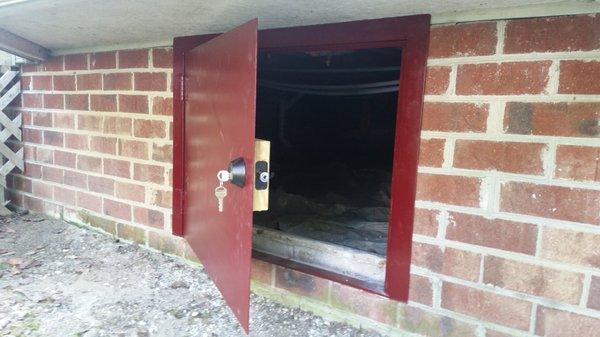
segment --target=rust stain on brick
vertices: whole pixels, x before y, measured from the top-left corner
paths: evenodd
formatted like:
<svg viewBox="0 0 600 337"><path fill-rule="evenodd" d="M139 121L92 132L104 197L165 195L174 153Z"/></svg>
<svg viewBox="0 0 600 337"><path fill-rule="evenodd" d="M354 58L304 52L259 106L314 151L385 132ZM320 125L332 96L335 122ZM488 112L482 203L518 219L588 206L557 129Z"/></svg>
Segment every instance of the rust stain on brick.
<svg viewBox="0 0 600 337"><path fill-rule="evenodd" d="M533 126L533 108L532 104L528 103L508 103L507 109L508 113L508 125L506 131L513 134L532 134Z"/></svg>

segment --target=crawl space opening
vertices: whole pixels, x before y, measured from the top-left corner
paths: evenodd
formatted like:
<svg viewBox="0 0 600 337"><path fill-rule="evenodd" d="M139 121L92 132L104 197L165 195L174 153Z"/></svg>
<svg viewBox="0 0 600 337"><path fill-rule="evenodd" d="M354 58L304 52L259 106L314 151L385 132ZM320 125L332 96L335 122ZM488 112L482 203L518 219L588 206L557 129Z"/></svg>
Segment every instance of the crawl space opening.
<svg viewBox="0 0 600 337"><path fill-rule="evenodd" d="M259 51L256 129L256 138L271 141L269 211L254 213L254 250L281 258L382 285L384 279L390 205L390 193L401 55L400 47L330 51L282 52Z"/></svg>

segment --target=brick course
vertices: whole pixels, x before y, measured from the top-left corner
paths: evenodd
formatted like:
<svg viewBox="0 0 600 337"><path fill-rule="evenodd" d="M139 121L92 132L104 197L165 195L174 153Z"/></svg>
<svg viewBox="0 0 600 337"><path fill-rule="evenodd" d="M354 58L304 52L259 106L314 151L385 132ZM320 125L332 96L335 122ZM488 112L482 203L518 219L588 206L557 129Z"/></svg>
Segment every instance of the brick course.
<svg viewBox="0 0 600 337"><path fill-rule="evenodd" d="M592 336L597 331L600 314L600 184L598 159L600 148L600 111L598 15L583 15L432 26L424 108L413 243L412 272L409 304L403 304L313 276L254 260L253 279L286 294L306 297L331 309L352 313L394 329L425 336ZM186 242L171 235L172 117L172 49L157 48L60 56L39 65L23 66L21 104L26 172L9 176L10 196L16 204L86 224L134 242L197 261Z"/></svg>

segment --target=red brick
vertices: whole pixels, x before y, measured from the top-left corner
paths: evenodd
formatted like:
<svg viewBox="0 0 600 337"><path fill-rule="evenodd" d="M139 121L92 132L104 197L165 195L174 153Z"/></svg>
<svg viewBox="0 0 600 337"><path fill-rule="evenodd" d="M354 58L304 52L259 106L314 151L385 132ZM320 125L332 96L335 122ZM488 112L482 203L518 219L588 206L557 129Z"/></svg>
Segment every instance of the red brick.
<svg viewBox="0 0 600 337"><path fill-rule="evenodd" d="M38 181L33 181L32 184L32 194L33 194L37 197L47 199L52 199L53 197L53 187L50 185L44 182Z"/></svg>
<svg viewBox="0 0 600 337"><path fill-rule="evenodd" d="M426 174L418 174L417 183L417 190L416 199L464 206L479 207L480 191L481 180L478 178L459 176L444 175Z"/></svg>
<svg viewBox="0 0 600 337"><path fill-rule="evenodd" d="M44 108L51 109L64 109L64 95L60 94L44 94L43 96L44 104Z"/></svg>
<svg viewBox="0 0 600 337"><path fill-rule="evenodd" d="M412 260L413 264L430 270L434 272L443 274L471 281L477 281L480 273L481 255L461 250L450 248L446 248L442 251L441 247L422 243L413 243Z"/></svg>
<svg viewBox="0 0 600 337"><path fill-rule="evenodd" d="M134 207L133 211L134 217L134 222L144 225L160 229L164 229L164 213L157 211L139 207Z"/></svg>
<svg viewBox="0 0 600 337"><path fill-rule="evenodd" d="M172 48L156 48L152 49L152 53L153 67L158 68L166 68L170 69L173 68L173 59Z"/></svg>
<svg viewBox="0 0 600 337"><path fill-rule="evenodd" d="M538 94L543 93L546 87L548 80L548 71L551 64L551 61L536 61L532 62L509 62L499 63L469 64L459 65L457 76L456 93L459 95L507 95Z"/></svg>
<svg viewBox="0 0 600 337"><path fill-rule="evenodd" d="M151 189L149 194L150 196L150 204L161 207L167 208L171 208L172 206L172 192L170 191L157 190Z"/></svg>
<svg viewBox="0 0 600 337"><path fill-rule="evenodd" d="M172 153L173 149L172 145L168 144L161 145L154 143L153 146L152 155L152 159L155 161L165 162L168 163L172 163L173 158L172 157Z"/></svg>
<svg viewBox="0 0 600 337"><path fill-rule="evenodd" d="M564 16L517 20L512 20L507 22L505 34L504 49L505 53L557 52L566 51L588 51L600 48L600 16L580 15L578 16Z"/></svg>
<svg viewBox="0 0 600 337"><path fill-rule="evenodd" d="M591 61L569 60L569 61L560 61L560 71L558 92L566 94L600 94L600 84L598 80L600 77L600 61Z"/></svg>
<svg viewBox="0 0 600 337"><path fill-rule="evenodd" d="M25 162L24 165L25 165L25 169L24 173L27 177L36 178L41 178L41 166L33 163ZM61 151L57 151L55 152L59 152Z"/></svg>
<svg viewBox="0 0 600 337"><path fill-rule="evenodd" d="M462 24L434 27L431 30L429 50L429 58L455 57L485 55L490 55L495 53L496 45L496 22L484 22L482 23L474 23Z"/></svg>
<svg viewBox="0 0 600 337"><path fill-rule="evenodd" d="M32 125L46 127L51 127L53 126L52 117L52 113L44 112L33 112L31 113L32 121Z"/></svg>
<svg viewBox="0 0 600 337"><path fill-rule="evenodd" d="M557 147L556 158L556 169L555 173L556 177L576 180L600 182L600 147L576 146L560 145Z"/></svg>
<svg viewBox="0 0 600 337"><path fill-rule="evenodd" d="M173 114L173 103L172 98L156 97L154 97L153 102L153 107L152 114L157 115L165 115L172 116Z"/></svg>
<svg viewBox="0 0 600 337"><path fill-rule="evenodd" d="M507 133L573 137L595 137L600 136L600 127L598 127L597 122L600 117L600 103L525 103L511 102L506 104L506 111L504 121L504 128Z"/></svg>
<svg viewBox="0 0 600 337"><path fill-rule="evenodd" d="M482 320L491 322L523 330L528 330L531 312L531 303L521 300L510 298L484 291L475 289L460 285L444 282L442 289L442 307L454 311L478 318Z"/></svg>
<svg viewBox="0 0 600 337"><path fill-rule="evenodd" d="M76 168L76 154L72 152L68 152L56 150L55 152L54 150L54 164L60 166L72 168Z"/></svg>
<svg viewBox="0 0 600 337"><path fill-rule="evenodd" d="M451 67L443 66L431 66L427 68L427 73L425 89L425 94L430 95L438 95L446 93L449 85L449 78L451 70Z"/></svg>
<svg viewBox="0 0 600 337"><path fill-rule="evenodd" d="M77 207L79 207L99 213L103 212L102 211L102 198L86 193L81 192L77 192Z"/></svg>
<svg viewBox="0 0 600 337"><path fill-rule="evenodd" d="M64 173L64 179L65 185L67 185L82 188L87 188L87 175L77 172L65 170Z"/></svg>
<svg viewBox="0 0 600 337"><path fill-rule="evenodd" d="M116 56L115 52L102 52L90 54L90 69L112 69L116 68Z"/></svg>
<svg viewBox="0 0 600 337"><path fill-rule="evenodd" d="M65 95L65 103L66 109L75 110L89 110L89 99L87 94L68 94L70 95Z"/></svg>
<svg viewBox="0 0 600 337"><path fill-rule="evenodd" d="M535 265L514 261L492 256L486 256L484 263L484 283L493 285L502 288L572 304L578 304L581 296L583 284L583 275L575 273L553 269Z"/></svg>
<svg viewBox="0 0 600 337"><path fill-rule="evenodd" d="M136 158L143 159L149 159L148 152L148 145L146 142L131 140L119 139L119 154L120 156Z"/></svg>
<svg viewBox="0 0 600 337"><path fill-rule="evenodd" d="M13 188L17 189L17 190L29 193L31 193L33 189L32 185L32 180L23 177L17 176L12 176L13 186Z"/></svg>
<svg viewBox="0 0 600 337"><path fill-rule="evenodd" d="M159 233L152 231L148 231L148 245L153 248L168 254L171 254L179 256L183 256L185 252L186 247L186 243L185 239L171 235L167 235Z"/></svg>
<svg viewBox="0 0 600 337"><path fill-rule="evenodd" d="M35 151L35 160L39 162L44 163L52 164L53 162L53 151L55 150L40 148L36 148Z"/></svg>
<svg viewBox="0 0 600 337"><path fill-rule="evenodd" d="M503 333L497 331L489 330L486 329L486 333L485 337L512 337L514 336L510 335Z"/></svg>
<svg viewBox="0 0 600 337"><path fill-rule="evenodd" d="M77 75L76 79L77 83L77 90L102 90L102 74L80 74L82 75Z"/></svg>
<svg viewBox="0 0 600 337"><path fill-rule="evenodd" d="M62 147L64 143L64 135L62 132L50 131L43 131L44 143L45 144L55 146Z"/></svg>
<svg viewBox="0 0 600 337"><path fill-rule="evenodd" d="M43 94L22 93L21 95L23 107L28 108L42 108L43 106Z"/></svg>
<svg viewBox="0 0 600 337"><path fill-rule="evenodd" d="M454 159L453 163L454 167L469 169L498 171L516 173L540 175L544 173L543 162L543 156L544 152L547 148L546 144L532 143L510 142L503 142L472 140L457 140L455 146Z"/></svg>
<svg viewBox="0 0 600 337"><path fill-rule="evenodd" d="M126 224L118 223L118 236L123 239L135 242L139 244L145 244L146 231L142 228Z"/></svg>
<svg viewBox="0 0 600 337"><path fill-rule="evenodd" d="M78 122L78 126L76 127L80 130L93 131L101 131L102 129L102 117L98 116L90 115L78 115L77 118Z"/></svg>
<svg viewBox="0 0 600 337"><path fill-rule="evenodd" d="M28 125L32 125L33 116L31 115L35 114L35 112L27 111L23 111L21 112L22 118L22 125L26 126Z"/></svg>
<svg viewBox="0 0 600 337"><path fill-rule="evenodd" d="M132 220L131 219L131 206L125 203L115 201L108 199L103 199L103 214L120 219L128 221Z"/></svg>
<svg viewBox="0 0 600 337"><path fill-rule="evenodd" d="M134 86L135 90L142 91L167 91L167 78L165 73L134 73Z"/></svg>
<svg viewBox="0 0 600 337"><path fill-rule="evenodd" d="M134 163L134 173L133 178L138 181L145 182L150 182L158 184L164 184L164 168L160 166L140 164Z"/></svg>
<svg viewBox="0 0 600 337"><path fill-rule="evenodd" d="M64 61L62 56L57 56L49 59L40 64L40 69L43 71L62 71L64 68L64 64L63 66Z"/></svg>
<svg viewBox="0 0 600 337"><path fill-rule="evenodd" d="M108 116L104 118L104 122L103 127L104 133L123 135L132 135L132 121L130 118L112 117Z"/></svg>
<svg viewBox="0 0 600 337"><path fill-rule="evenodd" d="M56 75L53 77L54 89L54 90L59 91L75 91L76 89L75 75Z"/></svg>
<svg viewBox="0 0 600 337"><path fill-rule="evenodd" d="M118 53L119 64L119 68L123 69L126 68L148 68L149 49L137 49L135 50L120 50Z"/></svg>
<svg viewBox="0 0 600 337"><path fill-rule="evenodd" d="M253 258L251 261L251 278L253 281L257 281L265 284L272 285L272 278L274 265L270 263L259 260Z"/></svg>
<svg viewBox="0 0 600 337"><path fill-rule="evenodd" d="M136 119L133 124L134 136L142 138L166 138L166 124L162 121L150 120Z"/></svg>
<svg viewBox="0 0 600 337"><path fill-rule="evenodd" d="M376 321L391 325L396 322L397 308L396 302L384 297L373 294L354 288L342 285L338 283L331 283L331 302L332 306L363 316L367 317Z"/></svg>
<svg viewBox="0 0 600 337"><path fill-rule="evenodd" d="M476 326L450 317L432 313L431 311L406 305L400 305L398 309L399 313L398 318L398 326L404 331L415 333L420 336L435 337L475 337L479 336L476 332Z"/></svg>
<svg viewBox="0 0 600 337"><path fill-rule="evenodd" d="M140 113L147 114L148 112L148 97L144 95L119 95L119 111L124 112Z"/></svg>
<svg viewBox="0 0 600 337"><path fill-rule="evenodd" d="M424 304L430 306L432 305L432 285L430 279L426 277L412 274L410 275L409 296L409 301L412 301Z"/></svg>
<svg viewBox="0 0 600 337"><path fill-rule="evenodd" d="M117 100L116 95L90 95L90 110L96 111L100 111L117 112Z"/></svg>
<svg viewBox="0 0 600 337"><path fill-rule="evenodd" d="M24 150L24 159L27 161L32 161L36 160L36 150L37 148L26 142L24 144L23 142ZM27 130L22 130L25 131L29 131ZM38 130L33 130L36 131L40 131ZM25 133L24 136L25 138Z"/></svg>
<svg viewBox="0 0 600 337"><path fill-rule="evenodd" d="M539 216L548 218L594 224L600 226L600 191L533 184L529 183L507 182L502 185L501 190L501 199L500 210L504 211L522 214Z"/></svg>
<svg viewBox="0 0 600 337"><path fill-rule="evenodd" d="M544 258L569 263L597 268L600 268L600 245L597 243L600 242L600 235L596 234L572 231L553 228L546 228L542 233L542 246L540 255Z"/></svg>
<svg viewBox="0 0 600 337"><path fill-rule="evenodd" d="M537 312L536 327L535 331L537 336L552 337L596 337L600 328L600 320L596 317L585 316L555 309L539 306Z"/></svg>
<svg viewBox="0 0 600 337"><path fill-rule="evenodd" d="M94 151L109 154L116 154L117 143L117 139L115 138L102 137L96 136L92 136L90 139L90 147L91 151Z"/></svg>
<svg viewBox="0 0 600 337"><path fill-rule="evenodd" d="M43 167L42 168L42 179L46 181L62 184L64 180L64 174L62 169L45 166Z"/></svg>
<svg viewBox="0 0 600 337"><path fill-rule="evenodd" d="M21 76L20 79L21 86L21 90L24 91L32 90L32 76Z"/></svg>
<svg viewBox="0 0 600 337"><path fill-rule="evenodd" d="M458 103L439 103L425 102L423 112L422 129L429 131L460 132L485 132L488 115L488 104Z"/></svg>
<svg viewBox="0 0 600 337"><path fill-rule="evenodd" d="M112 179L101 177L92 176L88 176L88 189L93 192L110 195L114 195L115 187L115 181Z"/></svg>
<svg viewBox="0 0 600 337"><path fill-rule="evenodd" d="M78 155L77 158L77 169L85 171L100 173L102 172L102 162L101 158L94 157L83 155Z"/></svg>
<svg viewBox="0 0 600 337"><path fill-rule="evenodd" d="M104 74L103 77L104 85L104 90L132 90L132 73L112 73L110 74Z"/></svg>
<svg viewBox="0 0 600 337"><path fill-rule="evenodd" d="M24 196L24 207L29 210L31 211L32 210L36 212L44 212L44 201L41 199L29 196Z"/></svg>
<svg viewBox="0 0 600 337"><path fill-rule="evenodd" d="M441 167L444 161L444 151L445 139L422 139L420 145L419 162L419 166Z"/></svg>
<svg viewBox="0 0 600 337"><path fill-rule="evenodd" d="M83 135L75 134L65 134L65 147L73 149L82 150L88 150L88 147L87 136Z"/></svg>
<svg viewBox="0 0 600 337"><path fill-rule="evenodd" d="M25 142L32 143L42 144L42 132L41 130L31 129L23 129L23 138Z"/></svg>
<svg viewBox="0 0 600 337"><path fill-rule="evenodd" d="M446 229L446 239L477 245L526 254L535 255L536 243L538 232L537 226L535 225L499 219L490 219L479 216L453 212L450 215L449 223Z"/></svg>
<svg viewBox="0 0 600 337"><path fill-rule="evenodd" d="M74 129L75 127L75 115L70 113L57 113L52 115L54 119L53 124L55 128L59 128Z"/></svg>
<svg viewBox="0 0 600 337"><path fill-rule="evenodd" d="M35 160L41 163L49 164L53 164L53 158L54 150L46 149L44 149L39 147L35 149Z"/></svg>
<svg viewBox="0 0 600 337"><path fill-rule="evenodd" d="M589 293L587 303L587 307L596 310L600 310L600 276L592 276L591 281Z"/></svg>
<svg viewBox="0 0 600 337"><path fill-rule="evenodd" d="M141 185L127 183L121 182L116 182L115 191L115 196L120 199L123 199L140 202L142 203L145 202L145 187Z"/></svg>
<svg viewBox="0 0 600 337"><path fill-rule="evenodd" d="M33 90L52 90L53 86L52 85L52 76L35 76L31 77L31 86Z"/></svg>
<svg viewBox="0 0 600 337"><path fill-rule="evenodd" d="M104 174L126 178L130 178L130 163L127 161L111 159L104 158Z"/></svg>
<svg viewBox="0 0 600 337"><path fill-rule="evenodd" d="M76 192L72 190L63 188L61 187L55 186L54 189L54 200L61 203L71 205L75 205L76 203Z"/></svg>
<svg viewBox="0 0 600 337"><path fill-rule="evenodd" d="M437 236L438 228L438 222L437 218L439 215L439 211L435 210L431 210L418 208L415 208L414 218L413 231L416 234L424 235L433 237Z"/></svg>
<svg viewBox="0 0 600 337"><path fill-rule="evenodd" d="M65 70L87 70L88 68L88 55L86 54L75 54L71 55L64 55Z"/></svg>

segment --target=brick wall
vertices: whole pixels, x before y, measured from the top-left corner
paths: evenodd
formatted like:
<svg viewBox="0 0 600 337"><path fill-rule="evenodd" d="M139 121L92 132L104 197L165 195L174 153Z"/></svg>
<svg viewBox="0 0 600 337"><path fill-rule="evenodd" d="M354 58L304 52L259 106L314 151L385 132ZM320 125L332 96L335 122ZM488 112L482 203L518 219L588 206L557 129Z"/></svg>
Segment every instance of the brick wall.
<svg viewBox="0 0 600 337"><path fill-rule="evenodd" d="M408 331L423 336L490 337L513 336L594 336L600 324L600 16L584 16L486 22L432 27L419 170L410 300L406 305L322 279L257 261L253 265L254 290L260 293L303 308L390 332ZM170 235L171 113L171 75L170 50L162 48L59 57L41 65L23 67L24 133L27 163L25 174L14 174L11 180L13 201L25 207L88 224L133 241L194 260L183 241Z"/></svg>

